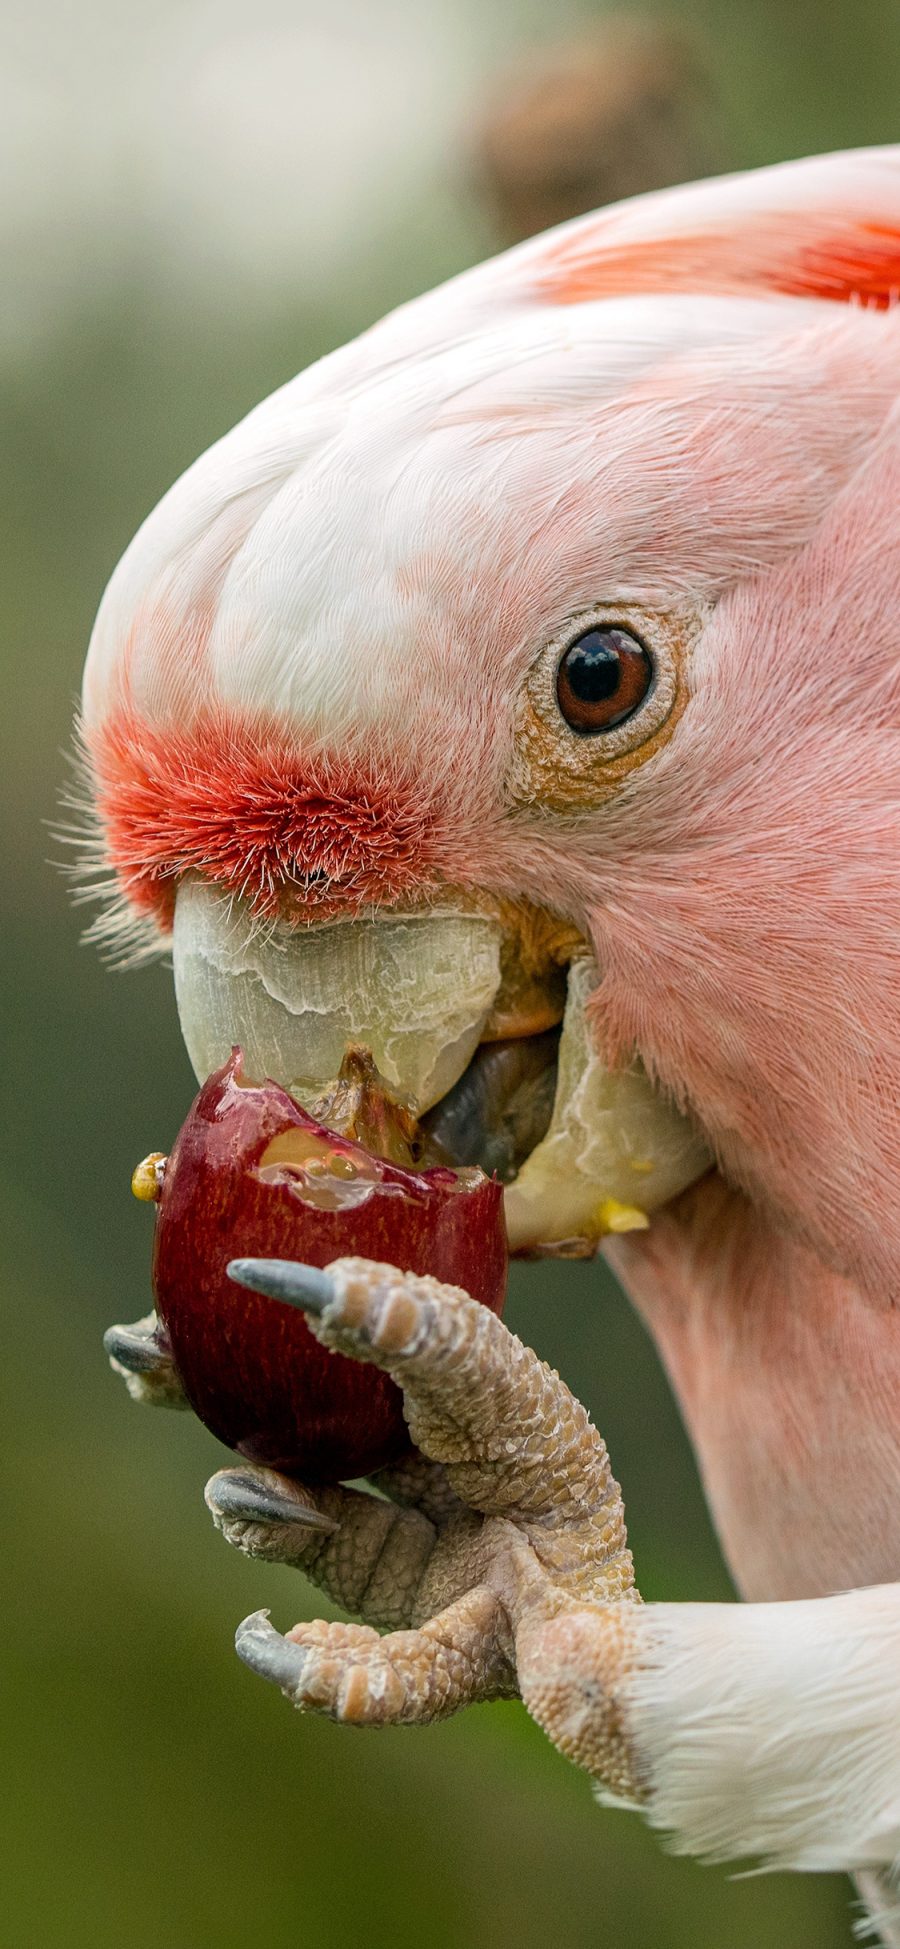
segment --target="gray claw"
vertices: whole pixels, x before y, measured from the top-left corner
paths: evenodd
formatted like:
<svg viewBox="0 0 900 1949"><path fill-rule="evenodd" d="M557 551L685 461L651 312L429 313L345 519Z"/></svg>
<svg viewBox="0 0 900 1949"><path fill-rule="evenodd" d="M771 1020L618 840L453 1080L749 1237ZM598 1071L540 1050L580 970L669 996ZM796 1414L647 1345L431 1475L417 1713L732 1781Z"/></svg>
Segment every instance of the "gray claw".
<svg viewBox="0 0 900 1949"><path fill-rule="evenodd" d="M272 1258L242 1258L230 1261L227 1267L228 1276L238 1284L316 1315L320 1315L336 1293L335 1281L327 1272L304 1263Z"/></svg>
<svg viewBox="0 0 900 1949"><path fill-rule="evenodd" d="M293 1524L324 1533L333 1533L340 1525L307 1502L287 1484L276 1483L241 1469L225 1469L214 1475L206 1485L205 1499L214 1517L230 1522Z"/></svg>
<svg viewBox="0 0 900 1949"><path fill-rule="evenodd" d="M171 1357L158 1341L156 1314L151 1314L131 1325L114 1325L104 1333L103 1344L108 1357L121 1368L132 1374L152 1374L171 1365Z"/></svg>
<svg viewBox="0 0 900 1949"><path fill-rule="evenodd" d="M104 1334L104 1347L112 1367L124 1380L131 1398L138 1403L186 1410L188 1403L170 1352L164 1340L160 1339L156 1315L152 1313L129 1326L115 1325Z"/></svg>
<svg viewBox="0 0 900 1949"><path fill-rule="evenodd" d="M270 1624L268 1611L260 1610L247 1617L236 1629L235 1648L240 1659L260 1676L278 1685L287 1696L293 1698L302 1682L307 1662L307 1654L302 1648L289 1641Z"/></svg>

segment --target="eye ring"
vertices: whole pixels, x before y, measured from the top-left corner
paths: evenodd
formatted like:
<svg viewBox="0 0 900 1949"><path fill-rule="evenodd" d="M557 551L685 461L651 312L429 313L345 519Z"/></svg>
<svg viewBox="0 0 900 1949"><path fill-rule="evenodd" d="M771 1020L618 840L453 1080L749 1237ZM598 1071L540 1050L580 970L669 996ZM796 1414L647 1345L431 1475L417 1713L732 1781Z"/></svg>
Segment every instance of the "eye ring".
<svg viewBox="0 0 900 1949"><path fill-rule="evenodd" d="M651 692L656 673L653 658L640 637L616 623L597 623L571 640L559 661L556 674L556 700L560 713L569 728L579 737L602 737L634 717Z"/></svg>
<svg viewBox="0 0 900 1949"><path fill-rule="evenodd" d="M669 740L687 699L687 674L696 644L712 613L712 604L697 601L657 608L628 599L571 609L568 616L533 655L516 704L514 753L505 785L510 804L566 813L594 807L614 795L633 771ZM602 733L570 724L560 705L558 672L569 650L589 632L619 631L645 653L652 664L652 678L642 698Z"/></svg>

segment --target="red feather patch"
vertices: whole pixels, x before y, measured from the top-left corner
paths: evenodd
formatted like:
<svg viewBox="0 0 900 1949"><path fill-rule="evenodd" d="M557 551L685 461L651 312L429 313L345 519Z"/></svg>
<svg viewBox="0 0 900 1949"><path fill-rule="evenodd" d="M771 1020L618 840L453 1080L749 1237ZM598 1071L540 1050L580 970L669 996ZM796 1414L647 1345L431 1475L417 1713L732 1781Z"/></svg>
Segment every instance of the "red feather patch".
<svg viewBox="0 0 900 1949"><path fill-rule="evenodd" d="M539 295L557 304L575 304L615 296L683 292L705 294L774 293L858 304L881 310L888 309L900 296L900 230L879 223L821 226L821 234L811 242L787 236L785 220L738 223L733 237L711 231L605 244L602 217L596 226L563 239L551 257L542 259L537 281Z"/></svg>
<svg viewBox="0 0 900 1949"><path fill-rule="evenodd" d="M298 909L316 919L424 892L436 881L433 863L441 841L440 818L423 800L421 782L378 775L374 768L341 766L324 757L306 758L294 735L278 724L243 721L215 712L186 729L149 727L130 711L124 711L85 738L97 812L103 831L105 855L132 907L170 928L176 879L191 870L250 902L259 914L270 917Z"/></svg>

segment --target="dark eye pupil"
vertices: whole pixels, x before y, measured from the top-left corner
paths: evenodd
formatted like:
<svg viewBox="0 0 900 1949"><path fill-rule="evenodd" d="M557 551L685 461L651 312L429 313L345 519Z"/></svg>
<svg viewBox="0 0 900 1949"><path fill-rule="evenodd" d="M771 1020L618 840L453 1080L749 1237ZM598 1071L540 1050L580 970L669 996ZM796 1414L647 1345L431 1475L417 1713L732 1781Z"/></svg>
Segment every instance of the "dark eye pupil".
<svg viewBox="0 0 900 1949"><path fill-rule="evenodd" d="M642 643L629 632L613 625L588 630L568 647L559 665L557 676L557 697L561 713L571 728L583 735L612 729L633 714L648 693L653 679L653 663Z"/></svg>
<svg viewBox="0 0 900 1949"><path fill-rule="evenodd" d="M589 632L571 647L566 656L566 675L569 687L579 701L589 704L603 701L613 696L621 680L621 659L612 631L593 630Z"/></svg>

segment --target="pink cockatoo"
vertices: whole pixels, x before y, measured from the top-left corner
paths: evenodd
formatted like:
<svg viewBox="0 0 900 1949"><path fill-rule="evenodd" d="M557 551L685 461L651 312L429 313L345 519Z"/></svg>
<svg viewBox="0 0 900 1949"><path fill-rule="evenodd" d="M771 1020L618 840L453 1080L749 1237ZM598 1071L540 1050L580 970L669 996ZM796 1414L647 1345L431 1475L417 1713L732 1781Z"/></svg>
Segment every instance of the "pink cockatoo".
<svg viewBox="0 0 900 1949"><path fill-rule="evenodd" d="M252 1071L299 1087L327 1081L349 1033L428 1119L478 1084L489 1040L548 1036L568 980L552 1115L512 1155L506 1199L514 1246L606 1252L655 1338L681 1405L742 1605L638 1605L603 1444L560 1381L459 1291L350 1259L317 1276L249 1264L244 1274L307 1305L316 1335L399 1378L421 1456L388 1484L394 1504L339 1489L307 1492L265 1470L224 1470L207 1492L220 1528L244 1550L297 1563L370 1624L302 1625L285 1639L259 1616L243 1627L242 1653L299 1704L362 1722L412 1721L515 1688L561 1749L694 1854L858 1873L887 1940L900 1942L900 1264L900 549L900 149L832 156L652 195L561 227L419 298L279 390L192 467L145 523L110 581L89 650L82 733L116 906L105 926L150 946L173 938L178 1005L194 1067L204 1076L241 1040ZM176 1385L124 1329L110 1343L136 1394L168 1399ZM491 1090L468 1123L470 1153L490 1137Z"/></svg>

